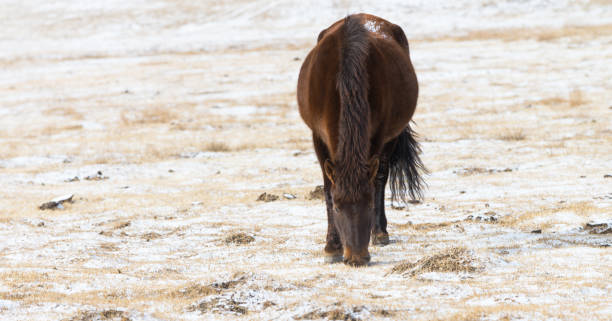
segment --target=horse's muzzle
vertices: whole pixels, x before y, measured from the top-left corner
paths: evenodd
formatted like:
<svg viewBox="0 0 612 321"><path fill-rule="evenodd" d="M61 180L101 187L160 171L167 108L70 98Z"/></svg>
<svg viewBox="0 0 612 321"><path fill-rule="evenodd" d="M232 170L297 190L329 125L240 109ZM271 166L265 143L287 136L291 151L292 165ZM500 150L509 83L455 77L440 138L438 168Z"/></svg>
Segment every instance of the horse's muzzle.
<svg viewBox="0 0 612 321"><path fill-rule="evenodd" d="M363 266L367 264L371 258L367 246L364 249L356 251L347 246L344 249L343 260L345 264L353 266Z"/></svg>

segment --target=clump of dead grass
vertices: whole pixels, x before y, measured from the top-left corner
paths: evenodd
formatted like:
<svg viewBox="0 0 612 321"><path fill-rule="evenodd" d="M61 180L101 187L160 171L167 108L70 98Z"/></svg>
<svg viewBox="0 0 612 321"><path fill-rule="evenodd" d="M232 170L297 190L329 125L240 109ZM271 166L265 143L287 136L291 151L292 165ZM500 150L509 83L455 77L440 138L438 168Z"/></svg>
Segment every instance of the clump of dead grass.
<svg viewBox="0 0 612 321"><path fill-rule="evenodd" d="M516 130L507 130L496 137L501 140L508 141L521 141L526 139L526 135L524 134L523 130L519 129L514 129Z"/></svg>
<svg viewBox="0 0 612 321"><path fill-rule="evenodd" d="M279 199L279 196L277 195L264 192L258 196L257 201L270 202L275 201Z"/></svg>
<svg viewBox="0 0 612 321"><path fill-rule="evenodd" d="M255 241L254 237L242 232L240 232L228 236L227 238L226 236L225 243L228 244L236 244L241 245L248 244L254 241Z"/></svg>
<svg viewBox="0 0 612 321"><path fill-rule="evenodd" d="M389 274L395 273L413 277L420 274L428 272L476 272L478 269L477 261L472 252L463 247L453 247L431 256L425 257L415 262L402 262L393 267Z"/></svg>
<svg viewBox="0 0 612 321"><path fill-rule="evenodd" d="M227 152L231 151L231 148L227 144L223 142L213 141L214 142L210 142L204 146L204 151L217 152Z"/></svg>

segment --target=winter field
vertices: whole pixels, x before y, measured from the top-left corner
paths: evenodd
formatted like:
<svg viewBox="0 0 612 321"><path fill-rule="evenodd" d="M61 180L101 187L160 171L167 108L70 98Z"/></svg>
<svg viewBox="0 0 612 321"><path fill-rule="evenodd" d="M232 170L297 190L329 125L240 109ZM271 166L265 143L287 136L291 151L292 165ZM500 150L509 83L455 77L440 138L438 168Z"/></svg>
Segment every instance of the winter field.
<svg viewBox="0 0 612 321"><path fill-rule="evenodd" d="M330 319L353 320L612 320L612 0L338 1L190 1L182 0L28 1L4 0L0 6L0 320L283 320ZM421 87L415 120L423 150L422 158L429 171L424 201L406 207L386 205L391 245L369 248L373 259L367 268L322 263L327 220L323 201L312 191L323 182L308 130L298 115L295 93L298 70L320 31L349 13L365 11L399 24L409 39L412 58ZM42 205L61 195L74 195L60 206Z"/></svg>

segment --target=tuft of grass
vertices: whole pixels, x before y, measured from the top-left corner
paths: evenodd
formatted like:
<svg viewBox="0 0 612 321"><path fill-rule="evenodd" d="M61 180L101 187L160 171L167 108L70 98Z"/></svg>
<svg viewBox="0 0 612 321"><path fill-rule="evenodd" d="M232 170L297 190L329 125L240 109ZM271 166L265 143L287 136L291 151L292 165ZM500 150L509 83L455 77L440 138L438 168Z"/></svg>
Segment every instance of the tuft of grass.
<svg viewBox="0 0 612 321"><path fill-rule="evenodd" d="M218 152L227 152L231 151L231 149L226 143L222 142L213 141L213 142L208 143L204 148L205 151Z"/></svg>
<svg viewBox="0 0 612 321"><path fill-rule="evenodd" d="M523 131L519 129L515 130L507 131L496 137L498 138L498 139L506 141L521 141L526 139L526 137Z"/></svg>
<svg viewBox="0 0 612 321"><path fill-rule="evenodd" d="M413 276L428 272L474 272L478 270L475 259L472 252L463 247L454 247L438 253L421 259L416 262L403 262L393 267L390 273L394 273Z"/></svg>
<svg viewBox="0 0 612 321"><path fill-rule="evenodd" d="M254 237L242 232L240 232L228 236L227 238L226 236L225 243L228 244L237 244L241 245L248 244L254 241L255 241Z"/></svg>

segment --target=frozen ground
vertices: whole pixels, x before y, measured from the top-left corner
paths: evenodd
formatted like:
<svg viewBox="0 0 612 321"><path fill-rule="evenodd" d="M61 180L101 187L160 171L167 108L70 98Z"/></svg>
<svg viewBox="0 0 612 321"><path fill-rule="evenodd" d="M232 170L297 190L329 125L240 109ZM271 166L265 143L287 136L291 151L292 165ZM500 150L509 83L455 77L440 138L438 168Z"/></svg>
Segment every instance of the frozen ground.
<svg viewBox="0 0 612 321"><path fill-rule="evenodd" d="M365 1L209 1L198 3L191 1L2 1L0 19L0 320L53 320L348 319L492 319L612 319L612 234L603 234L612 221L612 35L612 3L608 1L385 1L371 6ZM402 208L387 208L391 245L372 248L372 264L361 269L321 263L326 225L323 202L307 196L322 181L307 129L297 114L295 91L298 69L320 30L350 12L373 12L402 26L409 38L413 60L422 89L415 119L423 148L423 159L430 171L425 201ZM65 194L75 195L61 210L39 210L38 205ZM263 191L281 196L276 202L255 201ZM298 196L293 201L282 197L283 192Z"/></svg>

